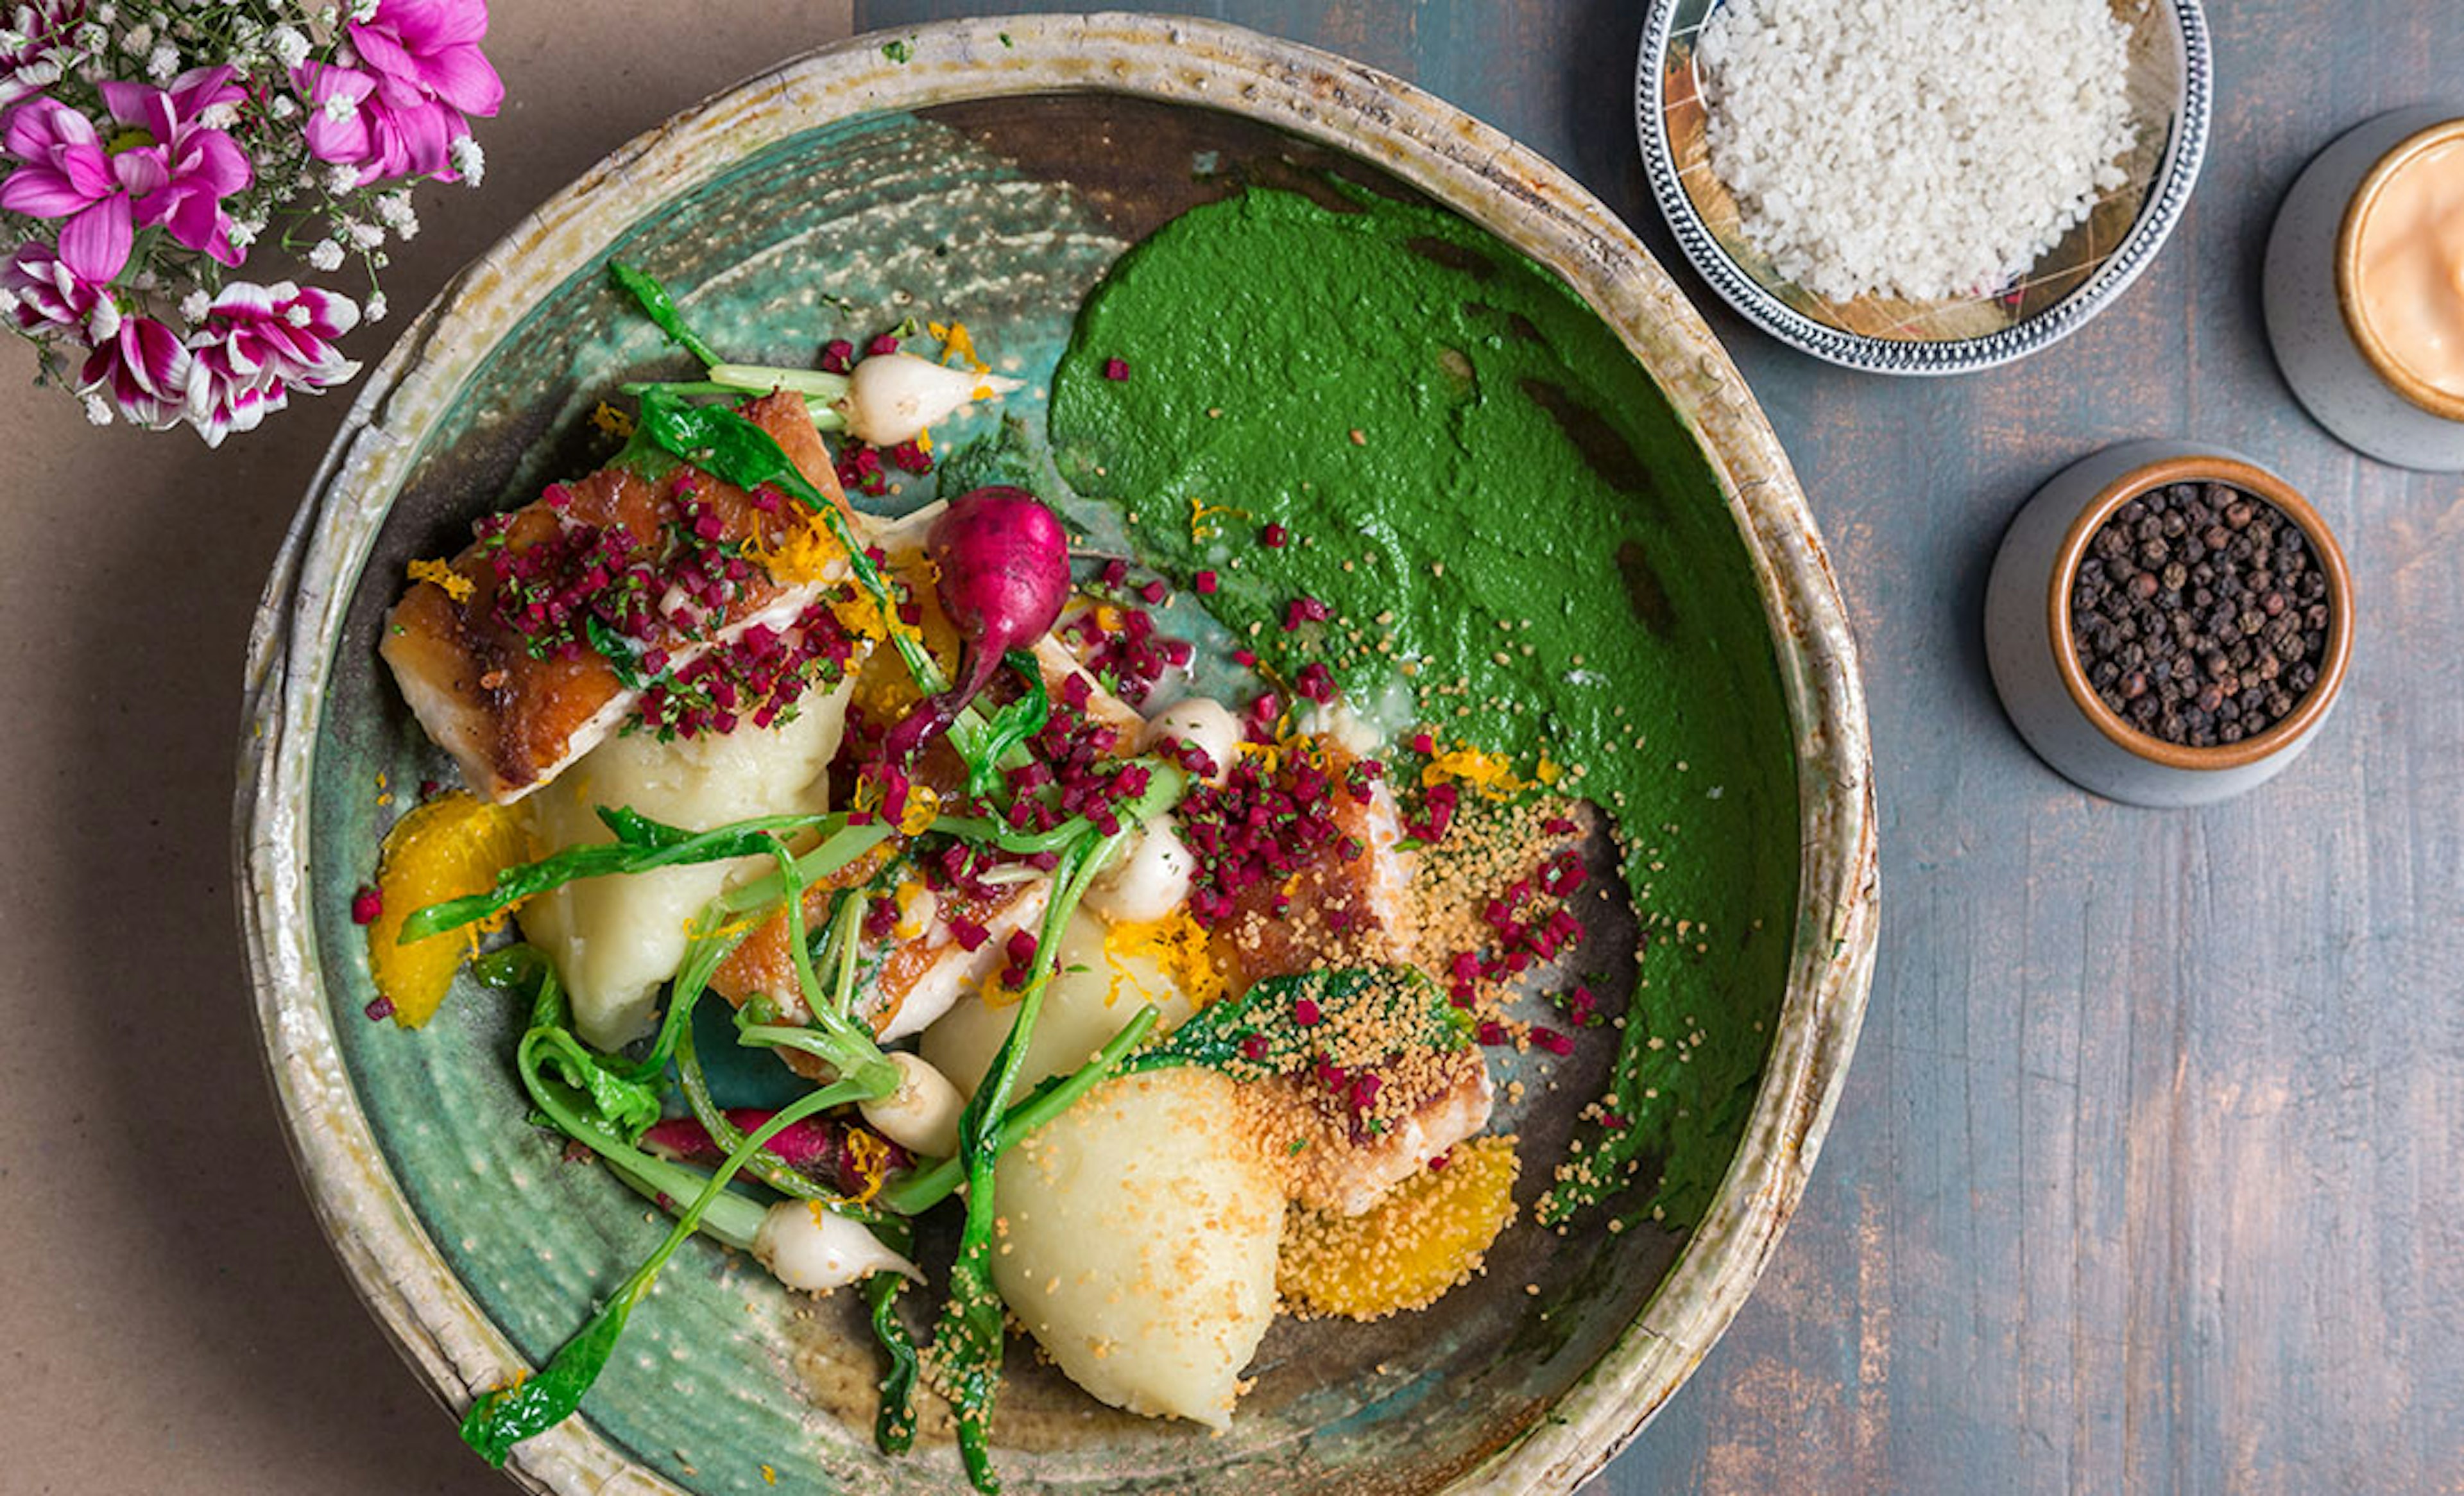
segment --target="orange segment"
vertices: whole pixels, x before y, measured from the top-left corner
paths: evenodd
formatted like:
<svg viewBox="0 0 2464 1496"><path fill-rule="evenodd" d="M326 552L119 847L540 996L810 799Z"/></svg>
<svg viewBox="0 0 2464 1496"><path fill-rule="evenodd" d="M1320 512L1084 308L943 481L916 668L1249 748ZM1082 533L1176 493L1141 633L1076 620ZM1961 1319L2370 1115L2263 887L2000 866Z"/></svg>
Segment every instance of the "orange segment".
<svg viewBox="0 0 2464 1496"><path fill-rule="evenodd" d="M456 790L424 803L400 819L385 837L378 880L382 905L379 918L368 926L370 969L380 994L391 1001L393 1021L405 1028L421 1026L436 1012L462 962L475 951L480 934L503 926L504 915L465 930L443 933L406 946L397 941L409 914L429 904L488 891L501 869L526 860L527 848L518 812Z"/></svg>
<svg viewBox="0 0 2464 1496"><path fill-rule="evenodd" d="M1287 1228L1279 1268L1279 1288L1287 1304L1305 1311L1368 1320L1430 1305L1474 1274L1488 1247L1512 1218L1517 1161L1511 1137L1490 1136L1474 1139L1452 1150L1442 1170L1424 1170L1397 1185L1369 1212L1355 1218L1297 1211Z"/></svg>

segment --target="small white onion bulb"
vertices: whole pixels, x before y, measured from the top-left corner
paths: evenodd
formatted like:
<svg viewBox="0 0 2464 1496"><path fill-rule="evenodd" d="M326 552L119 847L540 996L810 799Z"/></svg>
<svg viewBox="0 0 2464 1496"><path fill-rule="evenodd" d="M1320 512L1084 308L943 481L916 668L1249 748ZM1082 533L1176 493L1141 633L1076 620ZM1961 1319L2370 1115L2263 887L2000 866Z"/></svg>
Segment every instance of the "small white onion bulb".
<svg viewBox="0 0 2464 1496"><path fill-rule="evenodd" d="M1212 766L1204 781L1221 786L1235 763L1243 734L1240 722L1223 703L1207 696L1189 696L1167 707L1147 722L1141 744L1143 751L1154 752L1170 739L1202 752Z"/></svg>
<svg viewBox="0 0 2464 1496"><path fill-rule="evenodd" d="M899 1087L888 1095L860 1103L859 1111L872 1128L910 1152L926 1157L948 1158L957 1153L959 1120L964 1102L953 1083L937 1068L915 1053L897 1051L886 1057L902 1072Z"/></svg>
<svg viewBox="0 0 2464 1496"><path fill-rule="evenodd" d="M875 1271L895 1271L921 1283L922 1275L909 1260L886 1247L861 1223L827 1210L820 1201L790 1199L770 1206L754 1240L753 1253L780 1281L791 1287L821 1293L858 1281Z"/></svg>
<svg viewBox="0 0 2464 1496"><path fill-rule="evenodd" d="M1084 907L1111 924L1141 923L1164 918L1189 897L1197 861L1177 834L1177 824L1170 814L1159 814L1148 823L1124 851L1089 888L1083 899Z"/></svg>
<svg viewBox="0 0 2464 1496"><path fill-rule="evenodd" d="M1001 395L1021 387L1020 380L944 365L913 354L896 352L870 356L859 363L850 374L847 391L838 404L850 434L870 445L889 447L910 441L976 399L979 390Z"/></svg>

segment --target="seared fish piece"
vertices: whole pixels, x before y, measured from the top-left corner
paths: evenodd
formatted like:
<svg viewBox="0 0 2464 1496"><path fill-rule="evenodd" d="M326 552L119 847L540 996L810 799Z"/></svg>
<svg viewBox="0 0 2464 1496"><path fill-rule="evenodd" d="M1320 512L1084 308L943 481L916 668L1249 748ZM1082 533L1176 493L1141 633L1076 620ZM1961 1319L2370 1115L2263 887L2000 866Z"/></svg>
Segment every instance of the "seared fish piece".
<svg viewBox="0 0 2464 1496"><path fill-rule="evenodd" d="M1039 879L998 890L991 898L972 898L948 891L933 896L934 908L915 934L894 931L860 955L854 1008L883 1044L920 1032L972 990L993 979L1006 961L1005 947L1011 934L1039 925L1050 891L1047 880ZM767 997L792 1023L807 1021L781 910L747 937L715 974L710 988L739 1008L756 995ZM888 860L861 859L826 886L807 890L803 911L808 932L822 928L837 890L874 877ZM781 1059L799 1072L817 1078L823 1063L802 1051L781 1050ZM959 941L952 926L958 921L982 928L985 937L971 950Z"/></svg>
<svg viewBox="0 0 2464 1496"><path fill-rule="evenodd" d="M534 653L536 639L516 626L521 612L498 577L498 556L521 557L547 543L576 556L599 538L632 558L659 558L777 541L807 521L802 504L766 492L761 498L684 467L655 480L611 466L550 492L522 509L482 522L480 537L450 563L450 577L415 582L391 612L381 650L422 728L456 760L473 790L498 803L515 801L546 783L624 723L640 697L587 638L565 638ZM679 671L718 643L730 642L757 624L782 630L845 575L844 559L824 575L782 582L753 561L722 607L705 609L677 585L643 589L652 622L646 647L663 651ZM781 392L748 402L743 413L775 438L800 472L851 517L829 456L799 394ZM687 499L716 520L715 532L678 545ZM587 589L590 561L584 560L554 580ZM689 475L691 495L679 492L679 475Z"/></svg>

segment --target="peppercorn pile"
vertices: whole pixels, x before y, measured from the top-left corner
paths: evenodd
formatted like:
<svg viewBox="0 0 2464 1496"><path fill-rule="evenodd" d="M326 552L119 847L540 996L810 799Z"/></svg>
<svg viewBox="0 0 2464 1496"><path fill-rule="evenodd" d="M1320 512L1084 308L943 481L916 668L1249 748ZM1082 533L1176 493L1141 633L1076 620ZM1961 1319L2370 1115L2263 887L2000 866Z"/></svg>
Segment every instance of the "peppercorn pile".
<svg viewBox="0 0 2464 1496"><path fill-rule="evenodd" d="M2122 505L2093 537L2072 585L2072 634L2090 686L2127 724L2168 743L2203 748L2236 743L2282 720L2318 682L2330 621L2326 576L2299 527L2275 506L2226 485L2180 484L2158 489Z"/></svg>

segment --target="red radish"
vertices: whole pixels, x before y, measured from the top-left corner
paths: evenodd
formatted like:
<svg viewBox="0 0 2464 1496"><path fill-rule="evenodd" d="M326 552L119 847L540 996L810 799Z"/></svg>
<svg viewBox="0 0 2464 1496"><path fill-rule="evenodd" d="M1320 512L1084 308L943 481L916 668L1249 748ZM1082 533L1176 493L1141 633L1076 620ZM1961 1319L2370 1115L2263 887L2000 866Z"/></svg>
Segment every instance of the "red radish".
<svg viewBox="0 0 2464 1496"><path fill-rule="evenodd" d="M1071 590L1067 538L1056 515L1033 495L1013 486L978 488L953 500L927 532L926 550L937 569L936 596L961 637L960 681L957 686L919 703L884 739L884 756L892 763L906 760L942 732L989 682L1008 649L1028 648L1051 628Z"/></svg>

